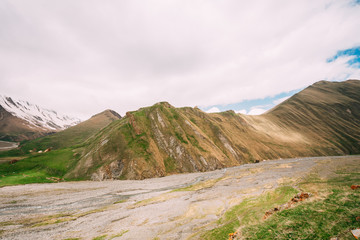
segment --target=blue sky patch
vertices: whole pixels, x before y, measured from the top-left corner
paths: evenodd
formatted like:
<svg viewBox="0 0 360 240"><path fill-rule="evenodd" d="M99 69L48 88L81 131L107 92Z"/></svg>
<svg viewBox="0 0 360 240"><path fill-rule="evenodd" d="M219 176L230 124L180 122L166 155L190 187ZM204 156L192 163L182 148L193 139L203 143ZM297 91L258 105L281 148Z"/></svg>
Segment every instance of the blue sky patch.
<svg viewBox="0 0 360 240"><path fill-rule="evenodd" d="M215 105L207 107L202 107L200 108L204 111L208 111L211 109L217 109L222 112L227 110L242 111L242 113L249 114L253 110L259 109L268 110L277 105L280 101L285 100L290 97L294 95L296 93L302 90L303 89L297 89L289 92L284 92L271 97L267 97L262 99L246 100L243 101L238 103L233 104L221 105Z"/></svg>
<svg viewBox="0 0 360 240"><path fill-rule="evenodd" d="M229 110L233 110L239 112L247 114L254 114L256 115L266 111L272 108L284 100L298 92L303 89L298 89L288 92L284 92L274 96L261 99L247 100L237 103L233 104L221 105L215 105L207 107L201 107L202 111L215 112L221 112ZM351 48L337 51L335 55L325 61L329 63L333 62L341 58L346 57L350 57L347 61L348 66L354 68L360 68L360 46ZM344 80L350 76L348 74ZM360 4L360 0L358 1Z"/></svg>
<svg viewBox="0 0 360 240"><path fill-rule="evenodd" d="M353 0L349 2L349 5L353 7L359 5L360 5L360 0Z"/></svg>
<svg viewBox="0 0 360 240"><path fill-rule="evenodd" d="M352 48L349 49L341 50L339 50L336 54L336 55L332 57L327 59L327 62L333 62L342 57L351 57L351 59L347 61L347 64L351 67L360 68L360 46Z"/></svg>

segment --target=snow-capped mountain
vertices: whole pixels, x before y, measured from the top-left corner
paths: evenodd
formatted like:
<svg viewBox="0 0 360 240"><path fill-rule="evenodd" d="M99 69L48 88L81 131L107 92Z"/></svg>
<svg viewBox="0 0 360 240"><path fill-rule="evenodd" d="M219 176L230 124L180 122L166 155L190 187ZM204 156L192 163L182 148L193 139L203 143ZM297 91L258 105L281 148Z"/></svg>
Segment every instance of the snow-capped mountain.
<svg viewBox="0 0 360 240"><path fill-rule="evenodd" d="M82 121L79 119L60 114L53 110L45 109L38 106L27 101L13 99L10 97L0 95L0 105L9 113L15 117L22 119L29 123L28 127L37 129L41 128L45 131L57 131L65 129L69 127L77 124Z"/></svg>

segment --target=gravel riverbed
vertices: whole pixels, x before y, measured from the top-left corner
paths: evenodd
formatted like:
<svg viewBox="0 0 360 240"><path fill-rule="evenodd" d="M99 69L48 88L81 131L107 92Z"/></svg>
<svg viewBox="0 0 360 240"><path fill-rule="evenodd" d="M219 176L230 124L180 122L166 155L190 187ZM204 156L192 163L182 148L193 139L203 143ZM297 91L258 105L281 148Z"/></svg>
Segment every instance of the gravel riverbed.
<svg viewBox="0 0 360 240"><path fill-rule="evenodd" d="M360 156L342 156L340 157L320 157L287 159L266 161L255 164L250 164L208 172L173 175L161 178L148 179L139 181L131 180L65 182L48 184L32 184L6 187L0 188L0 239L37 239L65 239L70 238L91 239L104 235L114 239L170 239L177 239L198 238L197 232L214 228L216 222L224 212L247 197L257 196L265 192L274 189L284 183L294 184L302 179L317 166L330 164L348 160L360 161Z"/></svg>

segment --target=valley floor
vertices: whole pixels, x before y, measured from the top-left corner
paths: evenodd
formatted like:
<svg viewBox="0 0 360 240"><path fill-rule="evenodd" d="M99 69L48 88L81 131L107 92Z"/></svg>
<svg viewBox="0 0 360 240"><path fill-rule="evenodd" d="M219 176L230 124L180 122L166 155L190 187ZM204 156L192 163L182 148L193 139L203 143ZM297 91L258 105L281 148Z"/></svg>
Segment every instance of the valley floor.
<svg viewBox="0 0 360 240"><path fill-rule="evenodd" d="M336 157L298 158L269 161L202 173L181 174L160 178L149 179L138 181L127 180L123 181L110 181L96 182L90 181L19 185L0 188L0 239L150 239L204 239L207 231L218 227L219 219L233 207L239 205L244 199L255 198L283 186L289 186L300 191L298 184L313 174L317 173L321 177L330 175L345 166L360 166L360 156L343 156Z"/></svg>

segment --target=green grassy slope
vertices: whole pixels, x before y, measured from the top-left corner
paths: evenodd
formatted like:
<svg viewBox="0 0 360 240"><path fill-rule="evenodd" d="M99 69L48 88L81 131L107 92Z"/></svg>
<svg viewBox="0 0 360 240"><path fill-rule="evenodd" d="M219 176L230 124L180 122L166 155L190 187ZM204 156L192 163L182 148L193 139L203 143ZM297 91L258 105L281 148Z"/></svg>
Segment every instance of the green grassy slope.
<svg viewBox="0 0 360 240"><path fill-rule="evenodd" d="M337 237L339 239L355 239L352 235L349 230L359 228L360 224L356 219L360 214L360 191L351 189L350 186L360 181L360 171L359 158L355 157L351 159L341 160L337 163L335 163L319 166L294 187L294 186L285 185L278 188L274 191L265 193L261 197L245 199L244 201L230 209L216 222L217 226L212 230L202 233L201 239L216 240L229 239L229 234L236 232L237 239L329 239ZM311 197L303 202L299 202L291 207L280 211L276 212L265 220L264 219L265 212L281 205L289 201L299 191L311 193Z"/></svg>
<svg viewBox="0 0 360 240"><path fill-rule="evenodd" d="M111 110L107 110L95 115L89 119L74 126L57 133L47 136L33 140L22 143L20 147L23 153L26 153L33 149L40 150L44 150L48 148L58 149L72 146L81 144L91 136L106 126L113 121L118 119L121 117L116 113Z"/></svg>
<svg viewBox="0 0 360 240"><path fill-rule="evenodd" d="M64 175L75 167L87 139L112 122L121 118L117 113L110 110L106 110L77 125L52 135L29 141L23 142L19 148L8 151L0 152L0 157L7 160L0 164L0 186L40 182L53 182L53 177L58 178L64 178ZM29 154L29 150L33 149L40 150L44 150L50 147L54 149L49 152L40 154L36 153ZM22 156L23 159L13 164L8 164L8 160L17 159L13 156Z"/></svg>
<svg viewBox="0 0 360 240"><path fill-rule="evenodd" d="M53 177L60 179L70 170L74 167L80 155L71 149L65 147L64 149L52 151L47 153L38 154L34 154L28 157L13 164L4 163L0 164L0 187L10 185L33 183L51 182L58 181Z"/></svg>

